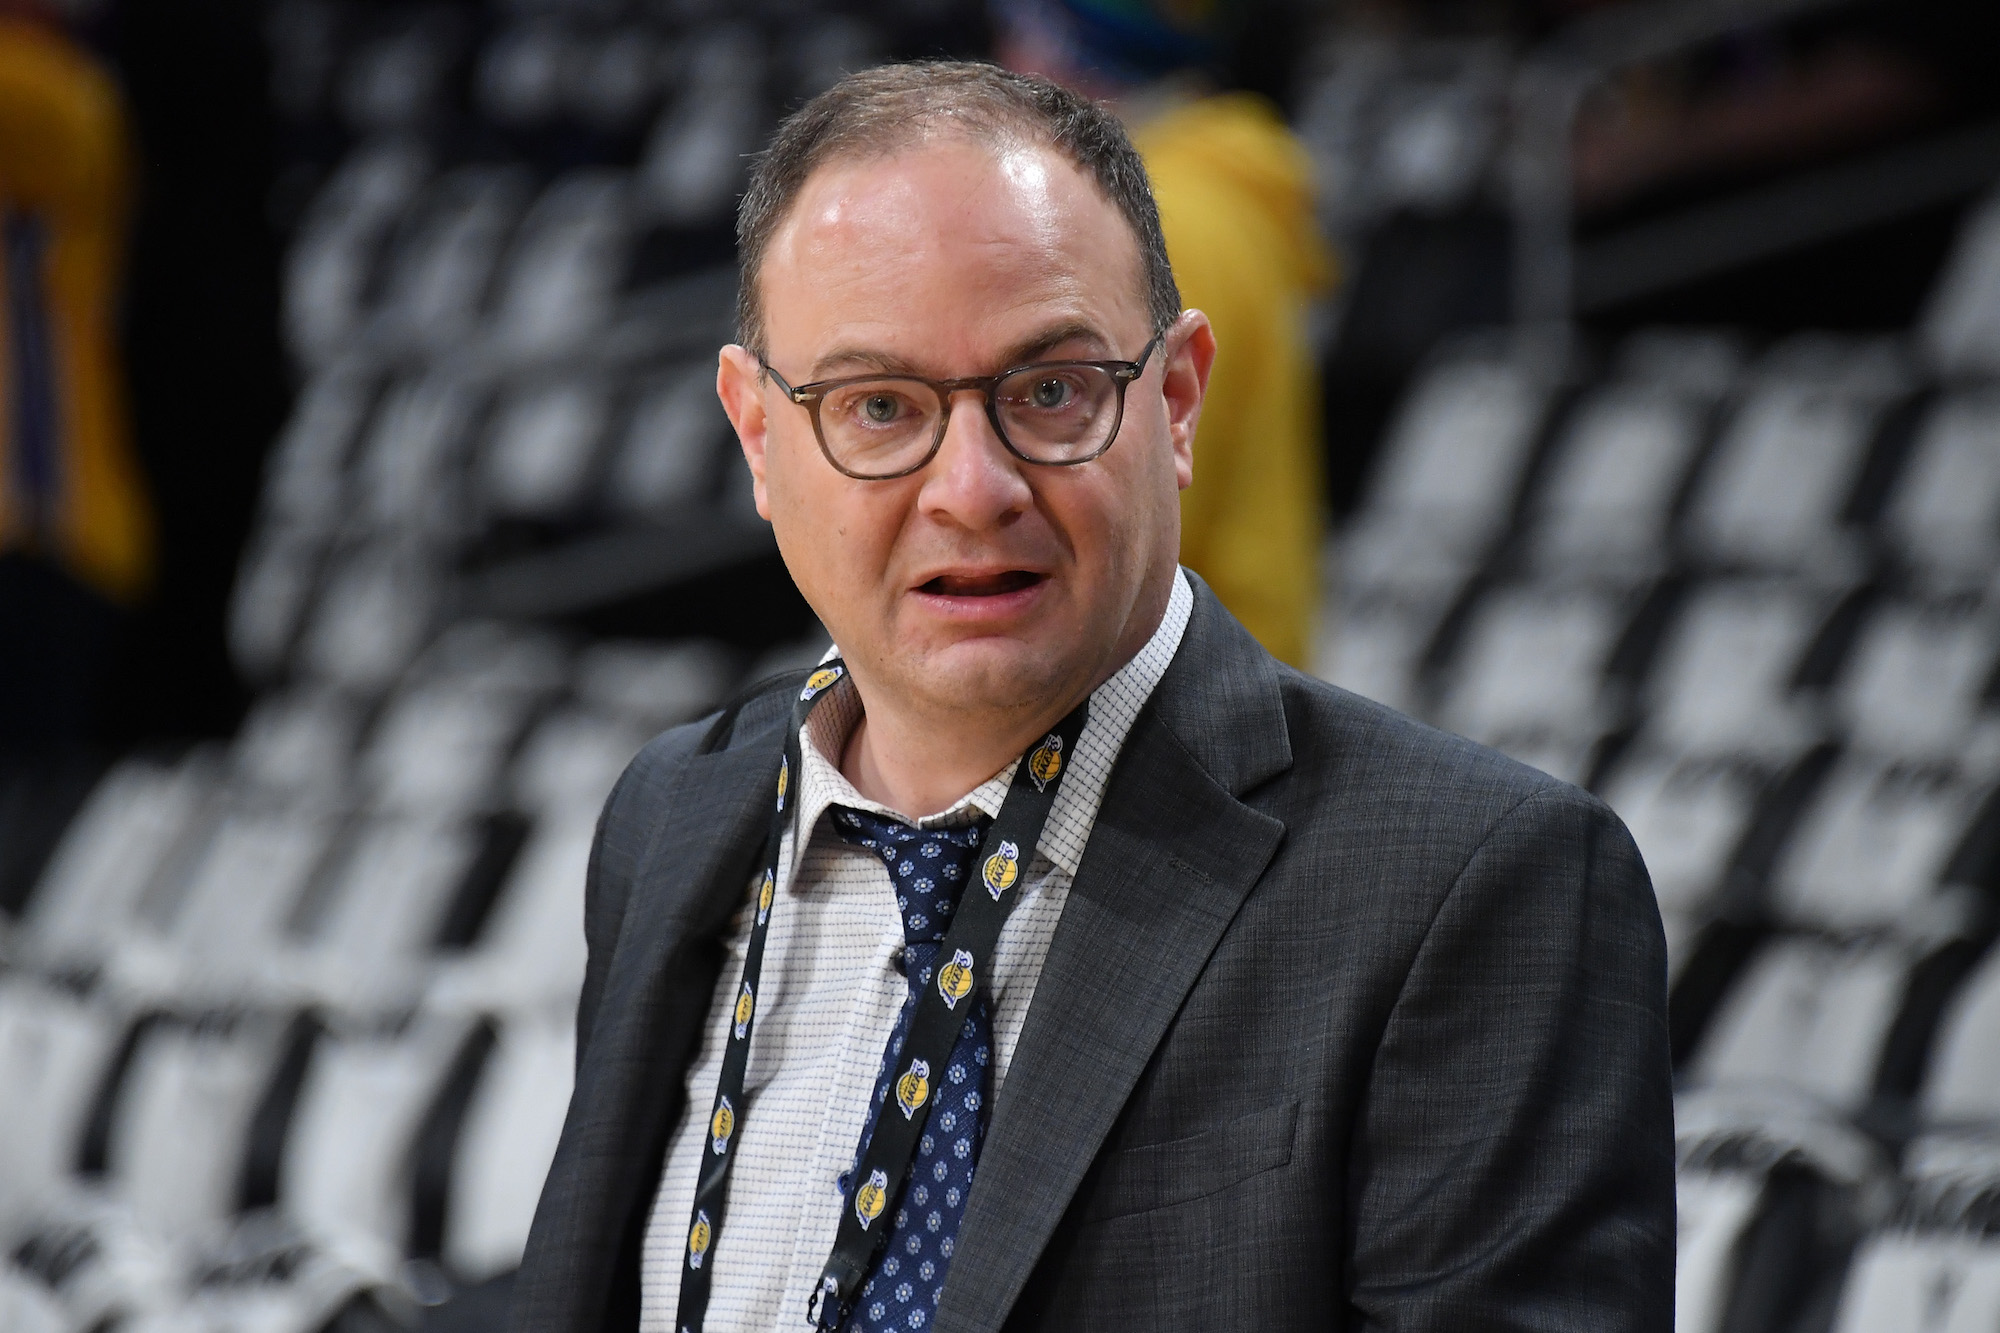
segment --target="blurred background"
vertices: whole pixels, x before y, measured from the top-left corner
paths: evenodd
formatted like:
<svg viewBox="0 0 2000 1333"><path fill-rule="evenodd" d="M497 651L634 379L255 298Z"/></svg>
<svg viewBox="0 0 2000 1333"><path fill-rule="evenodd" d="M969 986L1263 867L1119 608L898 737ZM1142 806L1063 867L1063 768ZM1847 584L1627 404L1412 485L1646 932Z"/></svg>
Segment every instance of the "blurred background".
<svg viewBox="0 0 2000 1333"><path fill-rule="evenodd" d="M1680 1159L1679 1333L1959 1333L2000 1328L2000 450L2000 8L1969 3L1845 0L436 0L0 0L0 1330L305 1333L496 1328L569 1093L584 858L602 796L641 742L826 644L779 562L711 387L735 292L732 216L747 164L781 114L852 68L925 54L993 57L1113 100L1148 157L1186 296L1215 317L1224 343L1184 512L1187 562L1287 661L1597 791L1628 821L1650 864L1670 940Z"/></svg>

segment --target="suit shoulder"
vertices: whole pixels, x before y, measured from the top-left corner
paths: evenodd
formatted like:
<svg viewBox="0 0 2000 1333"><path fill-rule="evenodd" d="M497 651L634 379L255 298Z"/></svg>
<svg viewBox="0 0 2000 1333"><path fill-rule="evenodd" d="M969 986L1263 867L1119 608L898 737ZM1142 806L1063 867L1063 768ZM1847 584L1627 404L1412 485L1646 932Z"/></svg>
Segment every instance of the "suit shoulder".
<svg viewBox="0 0 2000 1333"><path fill-rule="evenodd" d="M699 750L702 739L716 719L711 715L668 729L649 740L629 762L606 801L600 827L601 837L616 839L624 833L626 825L635 820L641 828L651 823L647 813L666 796L683 765Z"/></svg>
<svg viewBox="0 0 2000 1333"><path fill-rule="evenodd" d="M1540 813L1555 818L1616 819L1596 796L1478 743L1438 729L1378 703L1287 667L1281 684L1294 762L1292 779L1322 799L1342 797L1339 808L1349 811L1372 809L1389 817L1415 820L1414 826L1487 831L1518 809L1528 818Z"/></svg>
<svg viewBox="0 0 2000 1333"><path fill-rule="evenodd" d="M641 748L627 767L626 776L645 782L669 780L688 759L698 752L702 739L713 725L718 715L710 714L665 730L656 735Z"/></svg>
<svg viewBox="0 0 2000 1333"><path fill-rule="evenodd" d="M627 811L649 811L670 789L681 769L698 754L733 749L743 745L768 743L767 731L784 721L789 692L785 687L796 683L789 676L758 684L722 708L658 734L644 745L626 767L606 806L606 824L618 819Z"/></svg>
<svg viewBox="0 0 2000 1333"><path fill-rule="evenodd" d="M1650 884L1640 854L1620 817L1595 795L1467 739L1444 732L1335 686L1288 670L1283 689L1295 764L1268 808L1287 823L1299 855L1308 862L1334 861L1361 871L1383 893L1399 900L1440 902L1466 871L1485 865L1506 879L1526 864L1547 875L1564 868L1587 871L1597 901L1654 921ZM1431 886L1406 898L1418 883Z"/></svg>

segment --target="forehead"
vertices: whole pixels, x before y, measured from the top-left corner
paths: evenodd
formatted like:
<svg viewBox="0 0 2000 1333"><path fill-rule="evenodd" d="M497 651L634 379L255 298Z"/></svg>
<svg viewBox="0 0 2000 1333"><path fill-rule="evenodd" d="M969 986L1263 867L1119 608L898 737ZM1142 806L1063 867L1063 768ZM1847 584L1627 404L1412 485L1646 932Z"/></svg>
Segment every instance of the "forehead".
<svg viewBox="0 0 2000 1333"><path fill-rule="evenodd" d="M954 136L878 156L837 158L812 173L767 252L761 275L762 303L772 359L806 360L860 347L946 375L964 372L1044 328L1070 323L1098 330L1108 344L1144 334L1145 311L1138 244L1123 216L1089 177L1052 147L1025 143L989 143Z"/></svg>

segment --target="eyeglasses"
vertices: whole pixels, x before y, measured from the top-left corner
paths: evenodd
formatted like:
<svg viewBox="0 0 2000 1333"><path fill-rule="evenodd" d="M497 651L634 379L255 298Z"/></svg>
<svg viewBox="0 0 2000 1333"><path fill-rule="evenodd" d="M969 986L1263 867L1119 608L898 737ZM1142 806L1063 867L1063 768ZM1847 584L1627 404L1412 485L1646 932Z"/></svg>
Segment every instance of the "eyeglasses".
<svg viewBox="0 0 2000 1333"><path fill-rule="evenodd" d="M1017 366L993 376L935 380L912 376L874 375L830 379L793 387L760 356L760 364L792 401L808 409L822 453L836 470L855 479L893 479L919 471L938 453L949 425L951 395L966 391L980 392L993 430L1010 453L1027 463L1069 467L1099 458L1114 441L1121 425L1126 388L1139 377L1164 334L1149 342L1136 361L1050 361Z"/></svg>

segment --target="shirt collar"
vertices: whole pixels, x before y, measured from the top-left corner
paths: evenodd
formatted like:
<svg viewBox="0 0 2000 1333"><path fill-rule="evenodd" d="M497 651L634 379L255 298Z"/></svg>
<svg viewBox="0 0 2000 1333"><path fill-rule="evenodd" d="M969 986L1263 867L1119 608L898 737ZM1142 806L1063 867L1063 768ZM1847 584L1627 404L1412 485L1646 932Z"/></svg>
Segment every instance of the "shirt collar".
<svg viewBox="0 0 2000 1333"><path fill-rule="evenodd" d="M1037 846L1039 851L1074 880L1115 761L1136 718L1172 662L1191 616L1193 596L1185 574L1177 569L1162 622L1140 651L1092 694L1090 715L1078 741ZM850 676L843 677L811 713L803 737L797 829L808 830L808 837L792 839L786 879L791 882L804 846L829 805L840 804L901 820L897 813L860 795L840 771L837 762L864 708ZM998 817L1019 759L945 809L917 820L922 828L962 826L982 816ZM826 653L827 660L839 655L837 645Z"/></svg>

